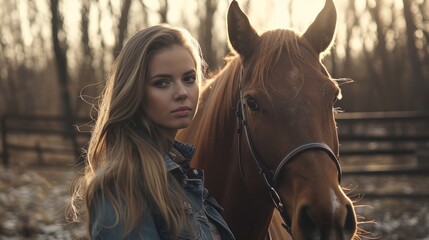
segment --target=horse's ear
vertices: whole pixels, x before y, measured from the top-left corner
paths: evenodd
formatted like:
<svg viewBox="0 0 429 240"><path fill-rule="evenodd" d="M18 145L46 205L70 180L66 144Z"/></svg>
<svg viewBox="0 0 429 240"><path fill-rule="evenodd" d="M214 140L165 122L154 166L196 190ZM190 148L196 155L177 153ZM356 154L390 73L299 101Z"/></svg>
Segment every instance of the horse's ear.
<svg viewBox="0 0 429 240"><path fill-rule="evenodd" d="M254 49L259 38L259 36L256 32L252 27L247 16L242 12L236 0L231 2L228 11L227 18L228 34L230 43L235 50L241 55L244 60L248 59Z"/></svg>
<svg viewBox="0 0 429 240"><path fill-rule="evenodd" d="M309 41L315 51L319 54L327 49L331 43L334 36L335 32L337 17L336 9L333 0L326 0L325 6L310 26L302 36Z"/></svg>

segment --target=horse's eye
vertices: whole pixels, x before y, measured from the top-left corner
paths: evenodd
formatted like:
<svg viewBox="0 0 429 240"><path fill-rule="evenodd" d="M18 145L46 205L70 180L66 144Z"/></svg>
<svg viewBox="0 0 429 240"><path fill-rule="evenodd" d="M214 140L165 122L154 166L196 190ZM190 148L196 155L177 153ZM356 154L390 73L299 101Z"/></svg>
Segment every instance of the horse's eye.
<svg viewBox="0 0 429 240"><path fill-rule="evenodd" d="M259 110L259 106L254 98L250 97L247 97L246 99L246 103L250 110L255 112Z"/></svg>

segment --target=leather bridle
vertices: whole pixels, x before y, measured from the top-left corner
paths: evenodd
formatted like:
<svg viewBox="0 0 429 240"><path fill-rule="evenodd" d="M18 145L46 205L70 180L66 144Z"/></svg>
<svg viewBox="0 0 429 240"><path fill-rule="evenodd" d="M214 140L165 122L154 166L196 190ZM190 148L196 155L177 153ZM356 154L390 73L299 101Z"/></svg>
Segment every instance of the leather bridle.
<svg viewBox="0 0 429 240"><path fill-rule="evenodd" d="M275 207L279 212L284 222L282 225L292 237L291 226L291 220L286 211L285 206L276 190L278 186L278 181L282 168L292 161L298 155L309 150L321 150L328 154L329 156L335 163L338 171L338 179L341 183L342 170L337 156L326 143L314 141L310 141L299 146L294 149L283 157L280 163L274 171L269 169L257 152L254 145L248 128L248 124L244 107L243 88L242 84L243 72L242 68L239 91L239 100L237 106L237 112L238 127L237 131L238 137L239 166L241 175L244 182L244 175L242 171L241 154L241 141L242 131L244 130L248 146L251 154L258 168L259 172L268 188L272 201Z"/></svg>

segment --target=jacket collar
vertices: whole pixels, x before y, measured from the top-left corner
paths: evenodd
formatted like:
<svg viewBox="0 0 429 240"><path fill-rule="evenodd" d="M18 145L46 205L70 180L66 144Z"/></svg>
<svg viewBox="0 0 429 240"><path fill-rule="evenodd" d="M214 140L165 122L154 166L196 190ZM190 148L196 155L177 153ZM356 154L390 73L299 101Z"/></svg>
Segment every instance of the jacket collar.
<svg viewBox="0 0 429 240"><path fill-rule="evenodd" d="M173 144L173 148L174 148L180 152L184 157L187 162L189 163L192 157L196 150L194 146L190 144L184 143L179 141L175 141ZM172 160L172 159L166 152L164 155L164 160L168 171L171 171L177 168L180 168L180 166Z"/></svg>

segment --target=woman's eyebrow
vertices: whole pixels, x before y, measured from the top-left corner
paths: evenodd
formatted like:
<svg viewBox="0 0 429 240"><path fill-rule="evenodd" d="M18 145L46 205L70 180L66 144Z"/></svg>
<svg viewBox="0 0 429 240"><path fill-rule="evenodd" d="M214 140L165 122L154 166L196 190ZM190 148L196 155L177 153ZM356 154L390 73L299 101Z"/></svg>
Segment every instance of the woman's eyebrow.
<svg viewBox="0 0 429 240"><path fill-rule="evenodd" d="M159 78L169 78L172 76L169 74L164 74L160 73L162 74L157 74L151 77L150 79Z"/></svg>
<svg viewBox="0 0 429 240"><path fill-rule="evenodd" d="M183 74L184 75L192 74L196 73L196 70L194 69L192 69L188 71Z"/></svg>
<svg viewBox="0 0 429 240"><path fill-rule="evenodd" d="M150 79L161 78L169 78L173 75L169 74L159 73L161 74L157 74L151 77ZM183 74L184 75L192 74L196 73L196 70L194 69L192 69L188 71Z"/></svg>

